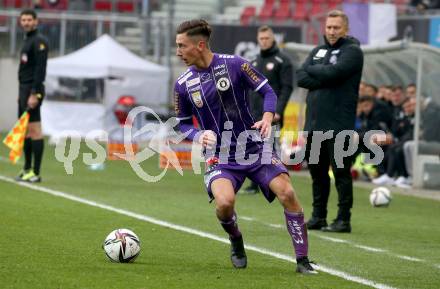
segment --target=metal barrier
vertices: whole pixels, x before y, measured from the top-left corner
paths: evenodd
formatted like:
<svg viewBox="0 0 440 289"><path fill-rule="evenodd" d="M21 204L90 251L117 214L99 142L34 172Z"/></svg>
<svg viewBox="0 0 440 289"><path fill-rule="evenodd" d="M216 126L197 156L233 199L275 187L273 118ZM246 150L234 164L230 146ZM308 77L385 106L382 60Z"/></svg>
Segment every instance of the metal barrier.
<svg viewBox="0 0 440 289"><path fill-rule="evenodd" d="M52 55L63 55L71 52L90 43L102 34L107 33L131 50L142 56L151 55L159 62L163 48L161 46L167 44L167 34L168 18L162 18L158 19L124 15L118 14L101 14L58 13L40 12L38 16L39 20L39 30L49 39L50 50ZM5 56L16 56L23 40L23 33L19 26L19 10L0 10L0 57Z"/></svg>

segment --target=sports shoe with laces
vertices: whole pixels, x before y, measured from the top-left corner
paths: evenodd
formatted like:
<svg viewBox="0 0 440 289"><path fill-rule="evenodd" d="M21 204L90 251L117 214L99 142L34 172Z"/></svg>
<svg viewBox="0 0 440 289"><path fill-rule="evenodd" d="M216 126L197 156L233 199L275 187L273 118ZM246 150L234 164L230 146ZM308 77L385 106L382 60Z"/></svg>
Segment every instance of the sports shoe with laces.
<svg viewBox="0 0 440 289"><path fill-rule="evenodd" d="M315 264L309 260L307 256L305 257L301 257L297 259L297 265L296 272L303 274L318 274L318 272L313 268L311 264Z"/></svg>
<svg viewBox="0 0 440 289"><path fill-rule="evenodd" d="M30 171L22 176L21 180L26 182L33 183L41 182L41 177L37 175L31 170L32 171Z"/></svg>
<svg viewBox="0 0 440 289"><path fill-rule="evenodd" d="M350 233L351 231L351 225L349 221L338 220L336 219L328 226L321 229L323 232L327 232L346 233Z"/></svg>
<svg viewBox="0 0 440 289"><path fill-rule="evenodd" d="M25 174L29 173L29 170L24 170L24 169L20 171L20 172L15 178L16 181L23 181L23 179L22 179Z"/></svg>
<svg viewBox="0 0 440 289"><path fill-rule="evenodd" d="M372 180L372 183L376 185L390 185L394 184L394 179L387 175L388 174L384 174L380 176L379 177Z"/></svg>
<svg viewBox="0 0 440 289"><path fill-rule="evenodd" d="M231 247L231 261L234 267L239 269L242 268L246 268L247 264L247 258L244 247L243 240L242 236L235 238L230 237Z"/></svg>
<svg viewBox="0 0 440 289"><path fill-rule="evenodd" d="M313 215L306 223L308 231L309 230L319 230L322 228L327 226L328 225L326 219L322 218L313 217Z"/></svg>

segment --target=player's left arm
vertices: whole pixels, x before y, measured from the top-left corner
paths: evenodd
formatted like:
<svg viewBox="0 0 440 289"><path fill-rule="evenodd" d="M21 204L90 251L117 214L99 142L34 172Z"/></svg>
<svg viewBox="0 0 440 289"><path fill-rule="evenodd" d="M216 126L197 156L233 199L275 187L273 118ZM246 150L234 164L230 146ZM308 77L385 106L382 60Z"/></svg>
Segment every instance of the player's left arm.
<svg viewBox="0 0 440 289"><path fill-rule="evenodd" d="M248 62L241 58L237 58L236 63L237 67L239 64L239 70L240 78L244 80L244 84L246 88L251 89L258 93L262 95L264 100L263 105L263 116L261 120L256 122L252 127L260 131L261 137L269 137L271 133L271 128L273 117L275 113L276 109L277 97L271 86L268 84L268 80L259 72Z"/></svg>
<svg viewBox="0 0 440 289"><path fill-rule="evenodd" d="M33 80L31 94L39 94L43 95L42 87L45 80L48 54L48 45L46 41L42 39L36 39L33 46L35 61L35 68L33 74Z"/></svg>
<svg viewBox="0 0 440 289"><path fill-rule="evenodd" d="M362 51L359 46L355 45L350 45L345 49L341 52L336 64L318 64L307 66L306 71L313 77L322 82L327 83L331 83L336 84L345 81L349 77L354 74L362 70L363 64L363 55Z"/></svg>

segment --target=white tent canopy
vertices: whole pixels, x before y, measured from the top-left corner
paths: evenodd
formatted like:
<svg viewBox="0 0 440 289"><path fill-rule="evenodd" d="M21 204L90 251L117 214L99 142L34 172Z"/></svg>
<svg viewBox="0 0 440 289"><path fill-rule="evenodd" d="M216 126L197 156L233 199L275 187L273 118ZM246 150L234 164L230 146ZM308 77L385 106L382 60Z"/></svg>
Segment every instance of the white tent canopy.
<svg viewBox="0 0 440 289"><path fill-rule="evenodd" d="M103 35L88 45L70 54L49 60L47 68L47 94L56 92L59 78L82 79L104 79L104 95L101 103L90 103L47 100L43 102L42 111L43 133L53 136L62 135L63 130L77 130L83 137L91 130L100 129L107 130L116 125L112 110L119 97L123 95L131 95L135 97L138 104L149 106L157 112L165 112L168 104L168 88L169 72L167 68L150 62L134 54L107 35Z"/></svg>

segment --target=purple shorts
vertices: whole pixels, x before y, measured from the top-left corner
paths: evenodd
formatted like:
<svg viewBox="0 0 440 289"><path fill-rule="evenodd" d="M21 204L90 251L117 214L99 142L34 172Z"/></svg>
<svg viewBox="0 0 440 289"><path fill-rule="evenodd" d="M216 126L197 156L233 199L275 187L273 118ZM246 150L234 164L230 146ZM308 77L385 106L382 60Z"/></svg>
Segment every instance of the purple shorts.
<svg viewBox="0 0 440 289"><path fill-rule="evenodd" d="M211 188L211 185L213 181L219 178L225 178L231 181L236 194L243 184L246 178L247 177L254 182L258 184L268 202L271 202L275 199L276 195L270 190L269 185L274 178L283 173L289 174L286 168L282 163L280 159L274 154L272 157L272 164L262 164L259 162L249 165L242 165L234 163L224 164L211 164L207 166L208 168L204 176L205 185L211 202L214 198ZM206 162L212 161L211 159Z"/></svg>

